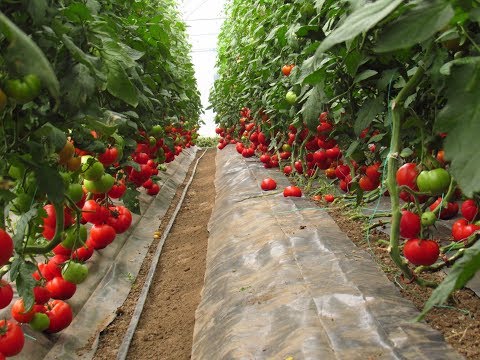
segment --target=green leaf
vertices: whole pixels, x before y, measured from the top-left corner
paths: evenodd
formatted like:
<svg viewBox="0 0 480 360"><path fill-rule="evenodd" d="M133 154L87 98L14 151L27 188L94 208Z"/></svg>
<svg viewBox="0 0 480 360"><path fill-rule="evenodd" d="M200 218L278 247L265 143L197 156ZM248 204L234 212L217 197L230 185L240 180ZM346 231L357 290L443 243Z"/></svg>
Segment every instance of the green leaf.
<svg viewBox="0 0 480 360"><path fill-rule="evenodd" d="M379 0L372 3L368 3L361 7L360 7L345 19L345 20L338 28L334 29L320 45L316 53L319 54L324 52L335 45L346 41L352 39L358 35L369 30L395 10L404 0Z"/></svg>
<svg viewBox="0 0 480 360"><path fill-rule="evenodd" d="M35 170L35 174L37 181L39 191L46 193L50 201L57 203L63 202L64 200L65 185L61 176L55 169L45 166L38 166Z"/></svg>
<svg viewBox="0 0 480 360"><path fill-rule="evenodd" d="M44 22L46 13L48 8L48 5L46 0L24 0L27 4L26 3L27 10L35 24L40 24Z"/></svg>
<svg viewBox="0 0 480 360"><path fill-rule="evenodd" d="M314 86L306 95L307 99L303 106L301 111L303 115L304 120L310 130L315 131L318 124L318 119L319 115L323 110L325 95L323 87L324 86L323 82Z"/></svg>
<svg viewBox="0 0 480 360"><path fill-rule="evenodd" d="M401 152L399 157L406 158L410 156L414 153L412 149L408 148L404 148Z"/></svg>
<svg viewBox="0 0 480 360"><path fill-rule="evenodd" d="M296 34L297 36L302 37L308 35L308 33L313 31L317 31L319 30L319 26L317 25L304 25L306 26L302 26L297 29Z"/></svg>
<svg viewBox="0 0 480 360"><path fill-rule="evenodd" d="M354 140L350 145L345 154L345 157L348 158L353 154L358 147L360 143L360 141L358 140Z"/></svg>
<svg viewBox="0 0 480 360"><path fill-rule="evenodd" d="M2 206L2 204L5 204L15 199L16 195L12 192L8 190L4 189L0 189L0 206Z"/></svg>
<svg viewBox="0 0 480 360"><path fill-rule="evenodd" d="M21 252L22 248L23 248L26 232L28 230L28 226L30 221L37 216L38 212L37 208L32 208L27 212L22 215L16 224L15 233L12 239L14 242L16 252Z"/></svg>
<svg viewBox="0 0 480 360"><path fill-rule="evenodd" d="M433 307L443 304L447 301L451 293L464 287L480 268L480 243L478 240L473 246L465 250L463 257L455 262L447 276L442 282L432 293L417 320L421 320Z"/></svg>
<svg viewBox="0 0 480 360"><path fill-rule="evenodd" d="M109 62L108 68L107 83L107 89L110 94L124 101L128 104L134 107L138 106L139 98L137 90L130 80L127 74L120 64L116 62Z"/></svg>
<svg viewBox="0 0 480 360"><path fill-rule="evenodd" d="M450 20L454 15L454 11L451 5L447 2L443 0L434 0L436 1L421 2L416 6L406 11L401 17L387 25L382 32L374 50L377 52L387 52L410 47L426 40L447 25Z"/></svg>
<svg viewBox="0 0 480 360"><path fill-rule="evenodd" d="M465 65L472 64L474 65L480 62L480 57L476 56L477 57L467 57L453 60L442 65L440 69L440 73L447 76L451 75L451 70L453 66L458 65Z"/></svg>
<svg viewBox="0 0 480 360"><path fill-rule="evenodd" d="M378 72L374 70L366 70L364 71L355 77L354 82L354 83L358 83L371 77L376 75Z"/></svg>
<svg viewBox="0 0 480 360"><path fill-rule="evenodd" d="M35 300L33 290L36 285L36 281L32 275L37 269L35 264L28 262L22 259L18 259L20 260L17 266L18 270L16 271L16 275L15 279L17 292L18 292L19 296L23 298L24 304L25 309L28 310L32 308Z"/></svg>
<svg viewBox="0 0 480 360"><path fill-rule="evenodd" d="M54 148L56 152L60 151L64 147L67 140L65 132L52 125L51 123L46 123L41 127L35 131L34 136L43 143L46 141Z"/></svg>
<svg viewBox="0 0 480 360"><path fill-rule="evenodd" d="M477 148L471 144L476 144L480 136L480 96L480 63L475 63L454 67L447 81L446 90L447 104L439 113L433 129L438 133L443 132L448 133L444 144L445 156L447 160L451 161L450 170L462 190L467 197L471 197L473 193L480 191L480 184L478 180L480 176L480 165Z"/></svg>
<svg viewBox="0 0 480 360"><path fill-rule="evenodd" d="M360 134L362 130L368 127L378 114L380 114L384 109L383 98L383 94L381 94L375 98L370 98L366 100L361 108L358 112L357 118L354 125L354 130L356 135Z"/></svg>
<svg viewBox="0 0 480 360"><path fill-rule="evenodd" d="M84 22L92 19L92 15L90 9L85 5L78 2L75 2L66 7L64 11L64 15L70 20L76 22Z"/></svg>
<svg viewBox="0 0 480 360"><path fill-rule="evenodd" d="M51 65L42 51L35 43L35 42L13 23L0 11L0 30L5 36L9 40L10 44L5 55L10 65L20 74L35 74L40 78L42 83L48 90L53 98L59 100L60 88L59 82Z"/></svg>
<svg viewBox="0 0 480 360"><path fill-rule="evenodd" d="M88 67L80 63L75 65L62 81L62 88L66 101L72 106L77 107L77 108L86 104L88 98L94 94L95 88L95 79L92 75Z"/></svg>
<svg viewBox="0 0 480 360"><path fill-rule="evenodd" d="M138 197L140 193L136 188L132 187L128 187L122 198L122 200L126 207L132 212L140 215L140 205Z"/></svg>

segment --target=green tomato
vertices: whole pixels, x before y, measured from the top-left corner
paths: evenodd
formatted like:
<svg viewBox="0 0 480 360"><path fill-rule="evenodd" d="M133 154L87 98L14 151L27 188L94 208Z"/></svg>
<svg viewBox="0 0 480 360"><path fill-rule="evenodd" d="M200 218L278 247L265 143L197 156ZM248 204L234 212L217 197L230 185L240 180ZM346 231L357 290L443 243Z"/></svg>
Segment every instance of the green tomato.
<svg viewBox="0 0 480 360"><path fill-rule="evenodd" d="M38 331L43 331L49 328L50 324L50 319L47 314L39 312L37 312L33 317L33 318L29 323L30 326L33 330Z"/></svg>
<svg viewBox="0 0 480 360"><path fill-rule="evenodd" d="M17 166L13 165L9 168L8 173L8 175L14 179L19 180L23 179L26 169L22 166Z"/></svg>
<svg viewBox="0 0 480 360"><path fill-rule="evenodd" d="M37 75L33 74L29 74L22 79L11 79L6 81L5 86L5 91L8 96L14 99L20 103L26 103L31 101L36 98L39 94L41 89L41 85L40 80Z"/></svg>
<svg viewBox="0 0 480 360"><path fill-rule="evenodd" d="M88 234L87 233L87 229L85 225L80 225L78 233L78 241L77 239L77 235L76 226L72 226L65 231L65 238L61 243L62 246L68 249L72 249L74 250L80 247L86 242Z"/></svg>
<svg viewBox="0 0 480 360"><path fill-rule="evenodd" d="M161 125L154 125L151 129L150 133L154 136L156 137L157 136L161 135L163 131L163 129Z"/></svg>
<svg viewBox="0 0 480 360"><path fill-rule="evenodd" d="M427 226L432 225L436 222L437 218L435 214L435 213L428 211L426 212L424 212L421 217L421 223L423 226Z"/></svg>
<svg viewBox="0 0 480 360"><path fill-rule="evenodd" d="M111 175L107 173L106 173L98 180L94 181L86 180L84 180L84 185L88 192L90 192L94 194L103 194L108 192L113 186L115 182L115 178Z"/></svg>
<svg viewBox="0 0 480 360"><path fill-rule="evenodd" d="M151 136L149 138L149 142L150 146L154 146L155 145L157 141L155 137Z"/></svg>
<svg viewBox="0 0 480 360"><path fill-rule="evenodd" d="M65 188L68 188L71 182L71 178L70 173L66 172L60 172L61 177L62 177Z"/></svg>
<svg viewBox="0 0 480 360"><path fill-rule="evenodd" d="M417 185L421 193L422 192L430 193L433 195L439 195L446 192L450 184L451 179L450 175L448 171L442 168L438 168L430 171L422 171L418 176L416 180Z"/></svg>
<svg viewBox="0 0 480 360"><path fill-rule="evenodd" d="M82 199L83 195L83 189L81 184L75 183L73 183L69 185L66 194L71 198L73 202L77 203L78 202Z"/></svg>
<svg viewBox="0 0 480 360"><path fill-rule="evenodd" d="M91 156L87 155L81 157L82 166L81 169L84 179L91 181L95 181L100 179L104 174L105 172L103 164L98 161Z"/></svg>
<svg viewBox="0 0 480 360"><path fill-rule="evenodd" d="M72 261L67 261L62 270L62 276L65 280L74 284L79 284L83 282L87 278L88 274L88 267L84 264Z"/></svg>
<svg viewBox="0 0 480 360"><path fill-rule="evenodd" d="M288 91L286 95L286 99L288 103L292 105L293 104L295 103L297 99L297 95L292 91Z"/></svg>

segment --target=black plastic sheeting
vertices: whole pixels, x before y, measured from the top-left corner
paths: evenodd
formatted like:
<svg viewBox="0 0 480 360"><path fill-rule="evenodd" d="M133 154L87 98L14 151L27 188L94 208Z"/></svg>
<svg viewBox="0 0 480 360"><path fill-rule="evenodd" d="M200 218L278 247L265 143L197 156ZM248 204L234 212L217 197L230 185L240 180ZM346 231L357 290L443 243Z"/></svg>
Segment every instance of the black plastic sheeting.
<svg viewBox="0 0 480 360"><path fill-rule="evenodd" d="M184 150L175 160L167 165L167 171L159 173L161 189L157 196L151 197L143 191L140 196L140 204L142 216L133 214L132 226L126 233L117 235L113 243L99 252L95 252L93 256L87 263L89 270L89 276L85 282L77 286L77 290L73 298L67 301L71 306L74 313L74 319L68 328L57 334L48 335L32 331L28 325L22 326L27 336L24 348L21 353L10 359L35 360L48 360L59 359L63 360L84 359L92 359L97 346L99 334L116 316L116 311L123 303L128 295L154 237L153 237L170 205L178 187L183 183L191 163L194 159L197 151L197 147ZM10 307L0 310L0 318L10 318Z"/></svg>
<svg viewBox="0 0 480 360"><path fill-rule="evenodd" d="M397 289L378 268L369 254L357 248L339 228L327 213L303 198L283 198L282 190L290 183L277 169L266 170L256 159L245 159L238 155L232 145L217 153L216 194L215 206L209 224L210 233L207 256L207 268L201 302L197 310L192 352L192 359L347 359L462 359L443 339L441 334L424 323L411 322L419 314L412 303L402 298ZM259 182L266 177L273 177L279 185L276 192L262 192Z"/></svg>

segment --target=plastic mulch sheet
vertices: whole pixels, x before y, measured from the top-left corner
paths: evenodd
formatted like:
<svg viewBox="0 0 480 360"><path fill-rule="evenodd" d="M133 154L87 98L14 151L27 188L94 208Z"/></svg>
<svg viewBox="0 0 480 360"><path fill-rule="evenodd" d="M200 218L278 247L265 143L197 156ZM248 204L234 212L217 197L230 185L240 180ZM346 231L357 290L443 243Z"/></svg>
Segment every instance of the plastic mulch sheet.
<svg viewBox="0 0 480 360"><path fill-rule="evenodd" d="M167 171L159 173L161 189L155 198L141 192L140 203L142 216L133 214L132 226L126 233L117 235L116 240L106 248L96 253L87 263L89 267L89 276L85 282L77 286L77 290L72 299L66 301L71 305L74 312L74 319L70 326L58 334L48 335L32 331L28 325L23 327L27 337L23 351L13 359L31 360L72 359L91 359L95 351L98 341L98 334L116 317L116 309L121 306L127 297L153 239L153 234L158 228L164 215L167 211L179 185L183 183L190 165L194 159L197 148L185 149L174 162L167 165ZM10 307L0 311L0 318L9 317Z"/></svg>
<svg viewBox="0 0 480 360"><path fill-rule="evenodd" d="M197 310L191 359L286 359L290 356L294 359L461 359L462 357L449 346L438 332L424 323L411 322L418 313L413 304L402 298L396 288L378 268L369 254L357 248L339 228L326 212L303 198L284 198L281 190L290 183L278 170L266 170L258 160L241 158L232 145L217 153L216 200L209 226L210 233L207 256L207 268L201 302ZM259 182L266 177L272 177L278 182L278 190L274 192L262 192Z"/></svg>

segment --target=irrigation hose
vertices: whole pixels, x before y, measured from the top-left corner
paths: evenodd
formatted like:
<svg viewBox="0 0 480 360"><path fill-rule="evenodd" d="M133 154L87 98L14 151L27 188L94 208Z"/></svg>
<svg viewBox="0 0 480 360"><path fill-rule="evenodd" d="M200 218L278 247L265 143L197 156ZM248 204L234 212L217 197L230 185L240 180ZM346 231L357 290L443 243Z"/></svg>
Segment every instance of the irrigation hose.
<svg viewBox="0 0 480 360"><path fill-rule="evenodd" d="M127 356L130 346L146 301L161 254L165 241L169 234L179 212L182 206L187 193L195 175L199 162L204 156L208 149L203 152L203 154L197 159L190 178L184 189L173 214L167 226L160 239L144 284L129 325L118 351L117 360L125 360Z"/></svg>

